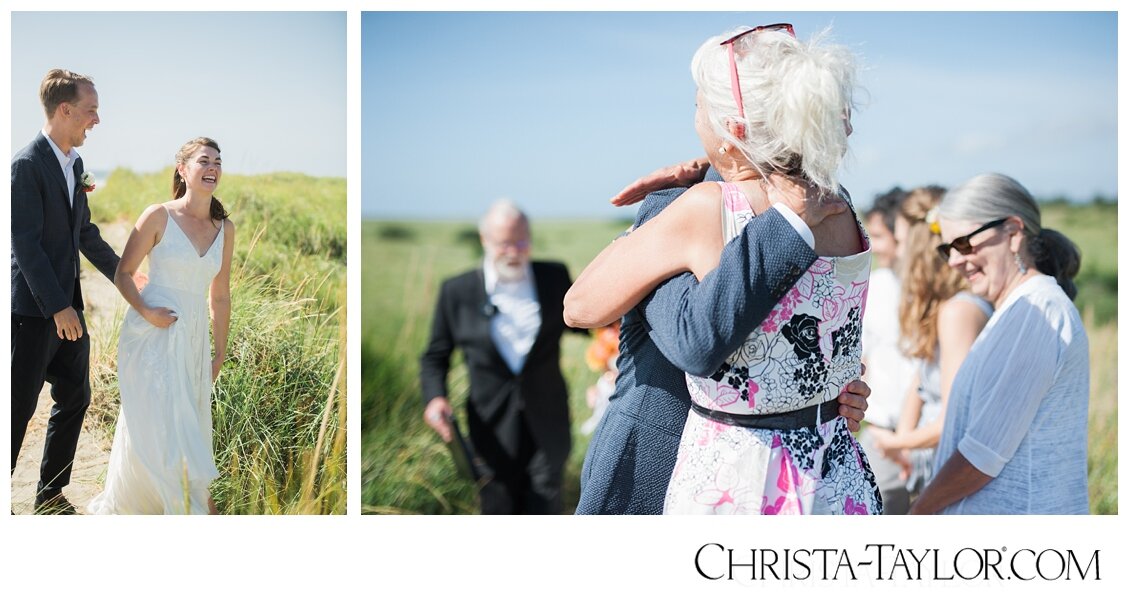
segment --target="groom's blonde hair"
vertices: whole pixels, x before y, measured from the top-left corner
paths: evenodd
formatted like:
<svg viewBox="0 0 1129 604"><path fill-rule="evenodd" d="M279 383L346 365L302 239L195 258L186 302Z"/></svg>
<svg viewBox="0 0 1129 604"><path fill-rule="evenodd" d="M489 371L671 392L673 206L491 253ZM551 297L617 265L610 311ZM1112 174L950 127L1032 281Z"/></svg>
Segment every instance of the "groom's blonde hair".
<svg viewBox="0 0 1129 604"><path fill-rule="evenodd" d="M52 117L59 104L76 101L79 96L79 86L84 84L93 87L94 83L90 77L72 72L64 69L52 69L46 75L40 85L40 99L48 118Z"/></svg>

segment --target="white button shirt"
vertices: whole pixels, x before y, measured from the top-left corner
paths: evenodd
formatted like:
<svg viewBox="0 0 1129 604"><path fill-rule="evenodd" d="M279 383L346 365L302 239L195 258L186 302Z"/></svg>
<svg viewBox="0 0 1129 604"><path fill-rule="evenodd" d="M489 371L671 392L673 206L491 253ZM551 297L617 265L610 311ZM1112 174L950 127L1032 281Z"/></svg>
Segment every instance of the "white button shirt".
<svg viewBox="0 0 1129 604"><path fill-rule="evenodd" d="M531 267L527 264L523 279L508 282L499 280L496 268L487 259L484 263L484 282L489 301L495 310L491 318L490 330L492 339L501 356L514 374L520 373L541 326L540 305L536 295Z"/></svg>
<svg viewBox="0 0 1129 604"><path fill-rule="evenodd" d="M64 154L47 133L43 130L40 131L47 140L60 164L64 176L66 181L68 192L68 199L73 209L74 194L76 187L76 181L74 173L74 165L79 157L75 148L72 148L68 154Z"/></svg>

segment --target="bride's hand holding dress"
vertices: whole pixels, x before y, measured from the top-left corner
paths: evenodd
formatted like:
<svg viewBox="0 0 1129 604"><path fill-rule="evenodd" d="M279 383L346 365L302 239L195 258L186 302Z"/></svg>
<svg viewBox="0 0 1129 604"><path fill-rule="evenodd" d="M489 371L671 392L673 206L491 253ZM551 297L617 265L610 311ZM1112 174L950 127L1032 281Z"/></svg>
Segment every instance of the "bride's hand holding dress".
<svg viewBox="0 0 1129 604"><path fill-rule="evenodd" d="M175 310L167 307L151 307L146 303L141 294L142 289L148 282L148 276L139 271L142 262L161 238L165 230L167 214L162 204L154 204L145 209L137 221L129 236L115 275L114 282L119 292L128 304L143 318L155 327L168 328L177 318Z"/></svg>

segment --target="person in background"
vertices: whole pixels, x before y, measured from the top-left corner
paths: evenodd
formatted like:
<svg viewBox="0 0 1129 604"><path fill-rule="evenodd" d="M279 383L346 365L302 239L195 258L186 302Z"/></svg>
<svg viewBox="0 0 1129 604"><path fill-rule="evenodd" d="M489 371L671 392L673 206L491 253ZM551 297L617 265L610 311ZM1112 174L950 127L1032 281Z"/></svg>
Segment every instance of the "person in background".
<svg viewBox="0 0 1129 604"><path fill-rule="evenodd" d="M937 249L942 257L969 280L971 292L991 302L996 311L977 338L953 381L942 436L936 452L934 477L910 509L914 514L1085 514L1089 510L1087 476L1087 431L1090 369L1088 337L1072 298L1078 293L1073 281L1080 267L1080 252L1075 244L1059 232L1042 228L1039 207L1029 192L1013 178L998 174L979 175L946 194L937 213L943 242Z"/></svg>
<svg viewBox="0 0 1129 604"><path fill-rule="evenodd" d="M935 224L936 210L945 189L933 186L912 190L902 203L896 219L897 252L901 266L901 294L896 316L900 325L900 344L902 352L913 361L911 388L906 392L896 431L874 429L874 446L889 461L901 467L906 477L906 488L911 500L919 494L932 475L934 449L939 441L944 419L946 404L953 380L974 341L992 314L992 306L982 298L966 291L967 283L963 275L951 269L935 252L941 240Z"/></svg>
<svg viewBox="0 0 1129 604"><path fill-rule="evenodd" d="M874 264L871 272L866 311L862 321L863 362L866 369L863 377L871 388L866 422L859 435L859 440L870 461L883 500L884 514L905 514L910 506L902 465L886 457L873 445L877 431L892 432L896 427L907 388L915 367L899 350L898 304L901 286L895 271L898 243L894 237L895 221L899 207L908 193L898 186L877 197L863 216L870 240Z"/></svg>
<svg viewBox="0 0 1129 604"><path fill-rule="evenodd" d="M460 347L467 364L470 389L466 407L470 442L493 473L493 479L481 486L479 494L482 514L554 514L562 512L561 491L564 465L571 447L571 430L566 383L560 369L560 337L567 328L562 319L564 294L572 284L566 266L558 262L531 262L531 236L528 217L510 201L502 200L492 205L480 221L479 230L485 258L482 266L444 281L440 288L429 343L419 362L425 421L446 443L452 440L452 407L449 401L446 381L453 351Z"/></svg>

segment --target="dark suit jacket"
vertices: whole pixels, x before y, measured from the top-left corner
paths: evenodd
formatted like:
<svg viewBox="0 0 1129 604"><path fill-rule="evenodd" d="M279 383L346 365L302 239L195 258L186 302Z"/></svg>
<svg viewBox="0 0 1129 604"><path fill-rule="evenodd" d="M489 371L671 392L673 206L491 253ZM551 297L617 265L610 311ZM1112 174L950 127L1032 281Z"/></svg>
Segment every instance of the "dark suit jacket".
<svg viewBox="0 0 1129 604"><path fill-rule="evenodd" d="M505 474L518 449L522 416L538 448L544 451L554 466L562 468L571 447L571 431L566 383L560 370L560 338L566 327L563 321L563 298L572 283L566 267L561 263L532 262L536 293L541 309L541 326L520 373L515 375L500 355L490 335L490 318L484 310L488 302L482 268L450 278L442 284L435 311L429 345L420 362L422 394L425 403L437 396L448 396L446 381L452 352L457 347L462 349L469 376L468 421L470 437L487 463L498 473Z"/></svg>
<svg viewBox="0 0 1129 604"><path fill-rule="evenodd" d="M623 318L616 390L588 448L581 477L581 494L577 514L660 514L690 405L684 372L710 376L737 349L816 259L814 252L774 208L751 220L740 235L724 247L719 266L700 283L689 273L668 280ZM686 189L671 189L649 195L639 211L636 226L651 219ZM710 180L720 180L712 169Z"/></svg>
<svg viewBox="0 0 1129 604"><path fill-rule="evenodd" d="M83 309L79 279L79 252L86 256L103 275L112 280L120 257L101 238L98 227L91 223L87 197L81 186L83 163L81 157L74 164L76 188L72 207L68 194L65 177L57 159L46 138L41 132L33 142L16 154L11 163L12 196L11 309L12 314L50 318L57 312L71 305L79 310Z"/></svg>

